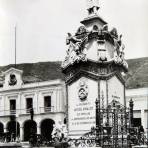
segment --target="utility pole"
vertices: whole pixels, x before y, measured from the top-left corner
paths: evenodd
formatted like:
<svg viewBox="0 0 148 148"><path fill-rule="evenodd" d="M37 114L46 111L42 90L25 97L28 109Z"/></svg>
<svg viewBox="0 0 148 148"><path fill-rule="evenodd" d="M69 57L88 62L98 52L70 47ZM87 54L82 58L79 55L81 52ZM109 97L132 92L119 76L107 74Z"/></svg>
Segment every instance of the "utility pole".
<svg viewBox="0 0 148 148"><path fill-rule="evenodd" d="M101 128L100 121L101 123L100 119L101 121L100 116L100 112L101 114L100 109L100 101L97 97L95 104L96 102L96 147L97 147L101 146L101 142L100 139L101 141L100 137L101 131L100 133Z"/></svg>
<svg viewBox="0 0 148 148"><path fill-rule="evenodd" d="M148 148L148 91L147 94L147 130L146 128L147 134L146 142L147 144L147 148Z"/></svg>

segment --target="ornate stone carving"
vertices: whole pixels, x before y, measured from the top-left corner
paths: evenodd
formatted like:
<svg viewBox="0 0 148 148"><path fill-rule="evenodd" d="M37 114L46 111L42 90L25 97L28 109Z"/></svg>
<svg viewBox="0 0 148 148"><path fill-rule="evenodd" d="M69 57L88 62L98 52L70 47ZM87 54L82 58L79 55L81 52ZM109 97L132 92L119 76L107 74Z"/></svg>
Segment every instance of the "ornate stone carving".
<svg viewBox="0 0 148 148"><path fill-rule="evenodd" d="M67 52L67 54L65 60L62 64L62 66L63 68L70 64L72 64L76 62L82 61L86 61L87 59L86 60L86 55L85 44L87 43L88 39L88 35L89 33L84 26L80 26L77 31L75 35L73 37L71 33L68 33L68 37L66 39L66 44L69 45Z"/></svg>
<svg viewBox="0 0 148 148"><path fill-rule="evenodd" d="M81 61L87 61L87 46L89 46L89 41L93 39L97 39L98 45L97 53L98 55L98 61L104 62L108 62L108 57L106 46L105 47L106 41L109 41L114 47L114 56L111 60L112 62L113 60L116 65L121 65L125 68L126 68L127 70L128 66L124 58L124 49L125 47L123 43L122 42L122 35L118 35L117 29L115 28L114 28L110 31L108 30L108 26L107 24L100 28L96 25L93 26L91 31L88 31L85 26L80 26L76 32L74 36L70 33L69 32L66 41L66 43L68 46L67 54L65 60L62 64L63 69L69 65L73 65L74 63L78 63Z"/></svg>
<svg viewBox="0 0 148 148"><path fill-rule="evenodd" d="M113 28L110 32L110 33L113 37L118 38L118 33L116 28Z"/></svg>
<svg viewBox="0 0 148 148"><path fill-rule="evenodd" d="M89 32L87 30L85 27L86 26L80 26L77 31L75 35L78 36L79 35L83 35Z"/></svg>
<svg viewBox="0 0 148 148"><path fill-rule="evenodd" d="M8 82L10 86L13 86L17 84L17 80L15 75L14 74L10 74L9 82Z"/></svg>
<svg viewBox="0 0 148 148"><path fill-rule="evenodd" d="M73 48L74 51L78 52L78 51L80 47L81 39L76 38L76 36L72 36L71 33L68 33L68 36L66 40L66 44L69 45L70 43L69 49Z"/></svg>
<svg viewBox="0 0 148 148"><path fill-rule="evenodd" d="M93 14L98 12L99 8L99 0L87 0L87 9L89 14Z"/></svg>
<svg viewBox="0 0 148 148"><path fill-rule="evenodd" d="M124 60L126 59L121 58L123 57L117 56L115 57L114 57L113 61L114 59L115 64L120 65L121 65L126 69L128 69L128 65L126 61Z"/></svg>
<svg viewBox="0 0 148 148"><path fill-rule="evenodd" d="M83 79L81 80L80 81L78 91L78 95L80 100L83 101L85 101L87 99L88 93L88 87L86 83L86 81L87 80Z"/></svg>

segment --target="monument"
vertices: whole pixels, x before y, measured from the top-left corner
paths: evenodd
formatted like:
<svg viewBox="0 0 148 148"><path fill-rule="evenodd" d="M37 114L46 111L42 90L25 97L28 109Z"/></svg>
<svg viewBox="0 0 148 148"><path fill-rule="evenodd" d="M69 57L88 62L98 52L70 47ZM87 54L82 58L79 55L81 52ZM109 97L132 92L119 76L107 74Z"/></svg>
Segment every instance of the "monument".
<svg viewBox="0 0 148 148"><path fill-rule="evenodd" d="M138 135L137 130L133 126L133 101L131 100L129 104L129 108L127 108L125 96L125 82L123 76L128 70L128 66L126 61L124 58L124 51L125 47L122 41L122 35L118 33L117 29L113 27L110 31L106 21L100 17L99 12L100 7L99 0L87 0L87 6L88 16L81 21L81 26L77 30L75 34L68 33L66 43L68 46L67 54L64 61L62 63L62 71L65 75L66 88L67 96L67 122L68 136L75 141L74 144L76 147L80 144L80 147L93 147L93 146L105 148L112 147L110 148L131 147L134 145L144 143L144 138L143 133Z"/></svg>
<svg viewBox="0 0 148 148"><path fill-rule="evenodd" d="M127 72L128 66L124 58L124 46L122 42L122 35L119 35L116 28L109 31L107 22L106 22L100 17L98 12L100 7L98 0L87 0L87 7L88 15L85 19L81 21L82 26L80 26L75 34L68 33L68 38L67 36L66 42L68 46L67 55L65 59L62 64L63 72L65 75L66 79L68 114L67 116L69 136L78 137L90 131L91 127L96 126L96 113L95 102L97 98L100 100L101 107L106 107L114 100L119 101L122 105L126 106L125 95L125 83L122 74L123 72ZM103 97L103 100L100 98Z"/></svg>

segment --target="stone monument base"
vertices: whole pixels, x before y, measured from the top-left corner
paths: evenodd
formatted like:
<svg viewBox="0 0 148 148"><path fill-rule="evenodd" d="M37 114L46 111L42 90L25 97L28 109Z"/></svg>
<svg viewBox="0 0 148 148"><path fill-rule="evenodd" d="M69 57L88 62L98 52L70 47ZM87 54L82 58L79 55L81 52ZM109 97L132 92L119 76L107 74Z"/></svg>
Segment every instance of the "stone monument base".
<svg viewBox="0 0 148 148"><path fill-rule="evenodd" d="M138 145L136 146L131 147L134 148L148 148L148 146L146 145L140 145L142 146Z"/></svg>
<svg viewBox="0 0 148 148"><path fill-rule="evenodd" d="M101 147L87 147L88 148L103 148ZM69 147L72 148L78 148L76 147ZM85 147L85 148L86 148L86 147Z"/></svg>
<svg viewBox="0 0 148 148"><path fill-rule="evenodd" d="M21 148L22 147L21 143L11 142L9 143L0 143L0 148Z"/></svg>

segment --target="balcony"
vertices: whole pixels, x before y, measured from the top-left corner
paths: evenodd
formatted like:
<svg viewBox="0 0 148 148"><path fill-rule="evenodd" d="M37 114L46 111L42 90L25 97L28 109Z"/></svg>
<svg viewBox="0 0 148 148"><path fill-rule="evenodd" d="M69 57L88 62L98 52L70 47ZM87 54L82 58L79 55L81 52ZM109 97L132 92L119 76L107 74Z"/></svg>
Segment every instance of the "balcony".
<svg viewBox="0 0 148 148"><path fill-rule="evenodd" d="M16 110L10 110L10 115L16 115Z"/></svg>
<svg viewBox="0 0 148 148"><path fill-rule="evenodd" d="M50 106L52 107L40 107L40 113L48 113L55 112L54 107L55 106Z"/></svg>
<svg viewBox="0 0 148 148"><path fill-rule="evenodd" d="M30 114L30 112L31 108L27 108L29 109L25 109L26 114Z"/></svg>
<svg viewBox="0 0 148 148"><path fill-rule="evenodd" d="M1 110L0 112L0 116L11 116L16 115L14 116L21 115L30 115L30 109L18 109L14 110ZM34 107L34 111L36 114L36 110Z"/></svg>
<svg viewBox="0 0 148 148"><path fill-rule="evenodd" d="M14 116L21 115L30 115L30 108L28 109L23 109L9 110L0 110L0 116L11 116L16 115ZM54 106L50 106L52 107L39 107L38 110L35 108L34 109L34 114L41 114L46 113L44 114L48 113L52 113L56 111L55 110Z"/></svg>
<svg viewBox="0 0 148 148"><path fill-rule="evenodd" d="M0 112L0 116L12 116L17 114L17 110L1 110Z"/></svg>

